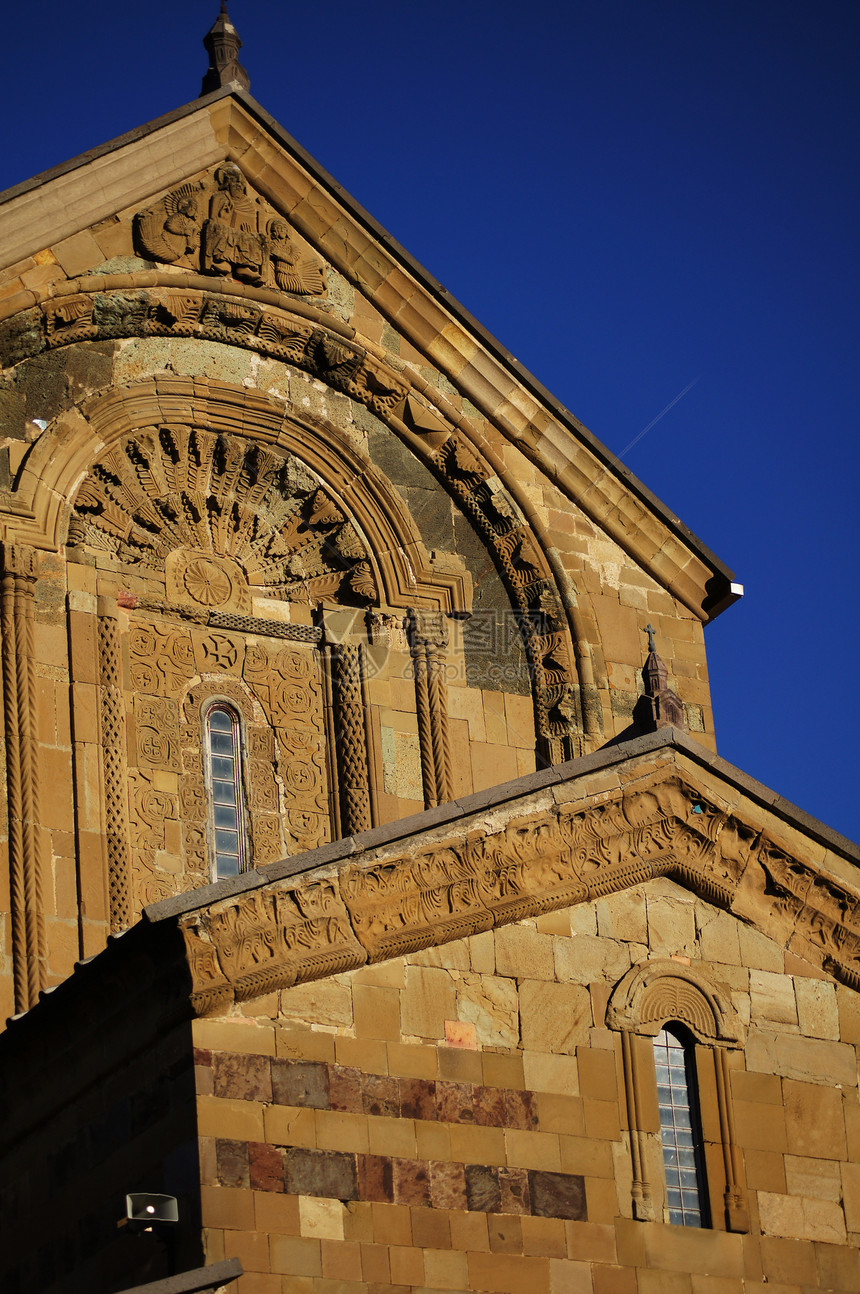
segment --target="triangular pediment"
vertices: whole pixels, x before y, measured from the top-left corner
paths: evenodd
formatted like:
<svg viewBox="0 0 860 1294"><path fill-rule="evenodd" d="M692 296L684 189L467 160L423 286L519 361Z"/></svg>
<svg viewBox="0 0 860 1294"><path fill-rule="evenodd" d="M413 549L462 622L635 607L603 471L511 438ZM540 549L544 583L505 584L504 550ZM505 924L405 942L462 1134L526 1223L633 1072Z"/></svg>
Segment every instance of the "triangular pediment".
<svg viewBox="0 0 860 1294"><path fill-rule="evenodd" d="M185 936L196 1010L204 1014L225 1004L407 954L557 910L586 904L665 877L844 983L860 988L860 855L855 847L786 806L776 806L769 793L671 728L619 751L603 752L384 829L380 829L231 882L147 909L151 922L179 920Z"/></svg>
<svg viewBox="0 0 860 1294"><path fill-rule="evenodd" d="M463 413L444 408L397 364L387 365L377 337L368 334L358 302L364 301L440 379L434 388L456 390L461 410L472 408L541 472L655 580L704 620L734 599L731 573L492 337L280 128L250 96L234 87L214 94L0 196L0 245L3 249L2 363L14 363L33 348L165 331L174 336L206 336L288 360L313 348L315 372L347 382L361 366L360 395L369 408L397 414L405 428L433 448L456 413L460 434L478 444L482 433ZM160 313L141 314L140 292L158 288ZM226 298L214 304L199 299L202 292Z"/></svg>

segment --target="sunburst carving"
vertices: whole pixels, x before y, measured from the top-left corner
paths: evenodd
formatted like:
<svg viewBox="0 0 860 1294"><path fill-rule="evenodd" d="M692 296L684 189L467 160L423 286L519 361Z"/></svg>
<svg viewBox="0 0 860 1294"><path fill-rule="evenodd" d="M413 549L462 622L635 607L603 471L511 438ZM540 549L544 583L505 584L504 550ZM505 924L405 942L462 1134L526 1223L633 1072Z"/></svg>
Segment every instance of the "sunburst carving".
<svg viewBox="0 0 860 1294"><path fill-rule="evenodd" d="M355 527L318 479L295 457L275 447L181 425L145 428L122 441L96 462L79 489L73 507L67 542L113 553L120 562L143 571L163 572L167 556L181 548L233 559L242 569L251 587L294 601L340 594L348 601L376 601L376 589L368 553Z"/></svg>

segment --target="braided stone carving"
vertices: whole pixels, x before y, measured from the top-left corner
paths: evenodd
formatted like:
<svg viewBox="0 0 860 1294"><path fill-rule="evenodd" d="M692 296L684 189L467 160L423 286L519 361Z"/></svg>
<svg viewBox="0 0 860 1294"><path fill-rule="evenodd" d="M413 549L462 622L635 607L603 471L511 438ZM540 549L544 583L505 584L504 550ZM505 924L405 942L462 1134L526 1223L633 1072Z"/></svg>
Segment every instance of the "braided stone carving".
<svg viewBox="0 0 860 1294"><path fill-rule="evenodd" d="M16 1009L20 1011L34 1006L45 983L45 944L41 864L39 845L39 783L35 725L35 688L33 654L34 557L30 551L12 547L4 550L4 571L2 579L3 681L7 758L10 870L13 932L13 978Z"/></svg>

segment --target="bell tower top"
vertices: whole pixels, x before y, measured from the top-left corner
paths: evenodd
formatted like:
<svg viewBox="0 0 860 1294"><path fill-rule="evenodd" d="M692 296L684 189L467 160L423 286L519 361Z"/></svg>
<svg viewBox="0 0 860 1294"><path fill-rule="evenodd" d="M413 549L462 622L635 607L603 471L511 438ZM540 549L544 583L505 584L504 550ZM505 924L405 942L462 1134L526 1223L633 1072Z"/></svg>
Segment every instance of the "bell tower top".
<svg viewBox="0 0 860 1294"><path fill-rule="evenodd" d="M209 66L202 83L201 97L231 83L236 83L244 89L249 89L250 79L245 69L238 61L238 54L242 42L227 13L226 0L221 0L220 12L214 24L202 41L209 55Z"/></svg>

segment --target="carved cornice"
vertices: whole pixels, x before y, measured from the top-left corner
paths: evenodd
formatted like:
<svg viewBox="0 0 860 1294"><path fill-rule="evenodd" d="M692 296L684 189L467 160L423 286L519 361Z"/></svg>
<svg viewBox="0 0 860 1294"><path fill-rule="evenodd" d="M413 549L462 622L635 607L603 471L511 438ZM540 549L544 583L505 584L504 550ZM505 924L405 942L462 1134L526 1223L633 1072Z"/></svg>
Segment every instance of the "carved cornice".
<svg viewBox="0 0 860 1294"><path fill-rule="evenodd" d="M613 893L661 876L669 877L713 904L755 925L847 983L860 988L860 891L851 891L780 848L768 835L712 802L677 772L664 773L589 808L557 805L526 817L514 817L493 832L473 820L452 837L382 861L350 861L328 878L278 883L200 911L183 922L193 952L194 1000L197 1011L364 964L383 960ZM712 1015L714 1036L726 1044L734 1037L728 1015L703 998ZM693 1014L701 1030L706 1014Z"/></svg>

